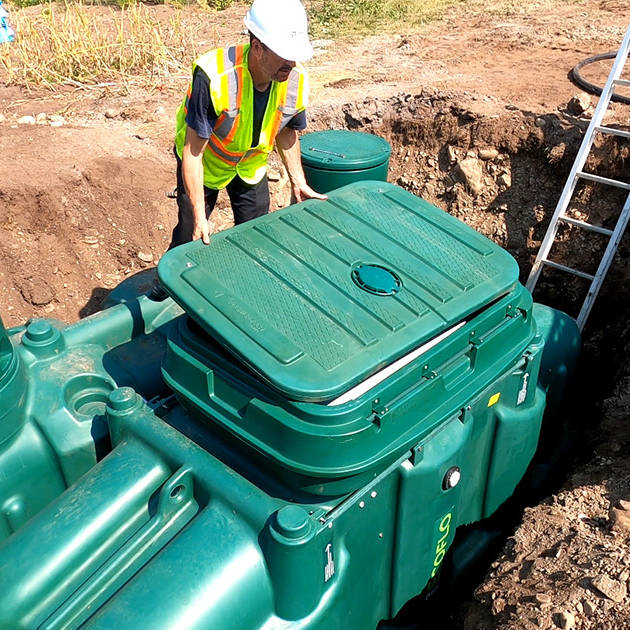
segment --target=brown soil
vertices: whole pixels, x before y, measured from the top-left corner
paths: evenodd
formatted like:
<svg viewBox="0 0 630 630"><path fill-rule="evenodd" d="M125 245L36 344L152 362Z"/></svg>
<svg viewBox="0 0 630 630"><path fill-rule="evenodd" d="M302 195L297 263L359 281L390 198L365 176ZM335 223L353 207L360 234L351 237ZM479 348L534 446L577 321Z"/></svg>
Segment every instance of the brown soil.
<svg viewBox="0 0 630 630"><path fill-rule="evenodd" d="M311 130L332 127L374 131L388 138L393 146L390 179L468 222L512 252L526 275L575 156L590 112L579 118L567 112L567 103L579 90L566 79L571 67L586 56L617 49L629 20L625 0L539 0L501 12L480 1L453 8L444 20L414 32L319 44L324 50L309 63L312 87ZM7 326L19 325L32 316L52 317L68 322L97 311L104 296L127 276L155 264L168 243L176 215L175 201L166 195L173 190L172 121L188 79L180 76L153 90L131 88L127 94L111 88L30 92L0 85L0 154L4 156L0 192L0 312ZM628 336L623 315L630 300L627 262L630 244L626 235L586 334L586 356L599 384L589 396L607 396L603 425L587 437L596 448L556 495L525 511L522 523L478 589L475 601L457 614L459 628L489 628L630 628L630 535L619 500L630 501L630 378L624 368ZM201 25L199 39L216 46L236 40L241 29L242 5L213 16L190 9L189 19ZM574 206L575 215L611 227L623 197L591 186L579 189ZM628 175L628 143L600 145L589 167L620 178ZM549 276L541 283L539 300L574 310L581 285ZM573 230L563 233L558 253L567 259L578 238L579 262L589 265L601 254L601 243L585 240ZM273 207L281 207L289 201L286 178L274 158ZM216 214L219 229L231 226L231 212L222 196ZM630 127L630 106L614 105L611 114L616 122ZM588 78L603 83L610 65L588 70ZM478 185L462 174L459 164L466 160L472 166ZM18 124L20 116L42 114L37 125ZM172 8L155 7L157 18L167 19ZM49 125L53 113L64 117L60 127ZM598 419L582 418L588 426Z"/></svg>

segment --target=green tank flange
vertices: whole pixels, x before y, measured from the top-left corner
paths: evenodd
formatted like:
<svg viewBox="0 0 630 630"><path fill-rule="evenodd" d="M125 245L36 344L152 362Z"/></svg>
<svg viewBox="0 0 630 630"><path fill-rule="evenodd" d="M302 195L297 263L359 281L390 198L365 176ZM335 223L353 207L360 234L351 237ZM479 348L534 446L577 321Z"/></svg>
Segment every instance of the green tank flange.
<svg viewBox="0 0 630 630"><path fill-rule="evenodd" d="M0 446L6 442L18 433L25 421L24 406L27 388L27 383L23 373L22 365L17 354L14 349L2 320L0 318Z"/></svg>

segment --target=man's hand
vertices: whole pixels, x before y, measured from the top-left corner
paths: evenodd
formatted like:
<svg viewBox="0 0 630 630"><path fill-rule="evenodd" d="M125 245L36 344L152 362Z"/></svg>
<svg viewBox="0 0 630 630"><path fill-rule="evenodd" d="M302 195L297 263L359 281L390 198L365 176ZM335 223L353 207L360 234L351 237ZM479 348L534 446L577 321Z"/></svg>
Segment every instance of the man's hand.
<svg viewBox="0 0 630 630"><path fill-rule="evenodd" d="M328 198L326 195L319 194L310 187L306 182L301 160L301 156L299 138L297 132L293 129L286 127L278 133L276 140L276 145L288 173L291 183L293 196L298 203L310 198L324 200Z"/></svg>
<svg viewBox="0 0 630 630"><path fill-rule="evenodd" d="M207 245L210 243L210 235L214 232L215 228L213 221L205 218L205 216L199 217L195 212L194 223L194 227L192 237L193 241L200 239Z"/></svg>
<svg viewBox="0 0 630 630"><path fill-rule="evenodd" d="M203 165L202 158L208 139L201 138L193 129L187 128L185 143L182 152L182 175L185 189L192 205L194 226L192 240L201 239L205 245L210 244L210 236L214 226L206 217L206 210L205 206Z"/></svg>
<svg viewBox="0 0 630 630"><path fill-rule="evenodd" d="M311 198L323 200L328 200L327 196L316 192L307 184L305 180L299 181L291 181L293 197L297 203Z"/></svg>

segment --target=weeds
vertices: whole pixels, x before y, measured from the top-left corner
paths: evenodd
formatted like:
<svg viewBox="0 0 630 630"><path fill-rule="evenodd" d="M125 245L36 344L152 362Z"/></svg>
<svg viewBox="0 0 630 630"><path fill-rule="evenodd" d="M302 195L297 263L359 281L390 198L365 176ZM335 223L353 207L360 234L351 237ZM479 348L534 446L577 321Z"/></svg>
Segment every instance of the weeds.
<svg viewBox="0 0 630 630"><path fill-rule="evenodd" d="M156 83L163 77L181 72L195 54L194 32L183 26L178 14L166 25L161 24L151 16L150 10L142 4L134 4L118 9L100 9L95 16L85 4L67 2L63 4L49 3L37 13L14 10L11 14L11 22L18 35L12 45L0 47L0 67L6 71L9 83L27 86L42 85L52 88L57 84L88 85L104 81L123 83L139 77L143 82Z"/></svg>

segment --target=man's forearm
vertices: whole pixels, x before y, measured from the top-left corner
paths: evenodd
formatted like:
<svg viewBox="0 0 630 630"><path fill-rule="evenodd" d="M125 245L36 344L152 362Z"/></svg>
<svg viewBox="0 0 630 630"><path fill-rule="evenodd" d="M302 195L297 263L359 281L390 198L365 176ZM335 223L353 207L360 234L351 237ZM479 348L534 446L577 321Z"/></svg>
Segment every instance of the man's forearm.
<svg viewBox="0 0 630 630"><path fill-rule="evenodd" d="M286 127L278 133L276 140L276 146L288 173L291 182L292 190L295 201L300 202L306 199L327 199L327 197L316 192L307 184L301 160L301 154L299 138L297 131L290 128Z"/></svg>
<svg viewBox="0 0 630 630"><path fill-rule="evenodd" d="M286 127L281 130L276 139L276 145L287 171L293 187L299 186L306 181L301 161L300 145L298 134L296 130Z"/></svg>
<svg viewBox="0 0 630 630"><path fill-rule="evenodd" d="M186 192L191 202L193 213L195 220L205 219L205 203L203 182L204 180L203 169L202 154L194 155L186 144L183 149L182 156L182 175Z"/></svg>
<svg viewBox="0 0 630 630"><path fill-rule="evenodd" d="M210 226L206 217L204 186L204 178L203 155L208 140L197 135L194 130L188 127L185 142L182 152L182 176L186 192L190 200L192 207L194 227L192 237L192 241L201 238L205 244L209 243Z"/></svg>

